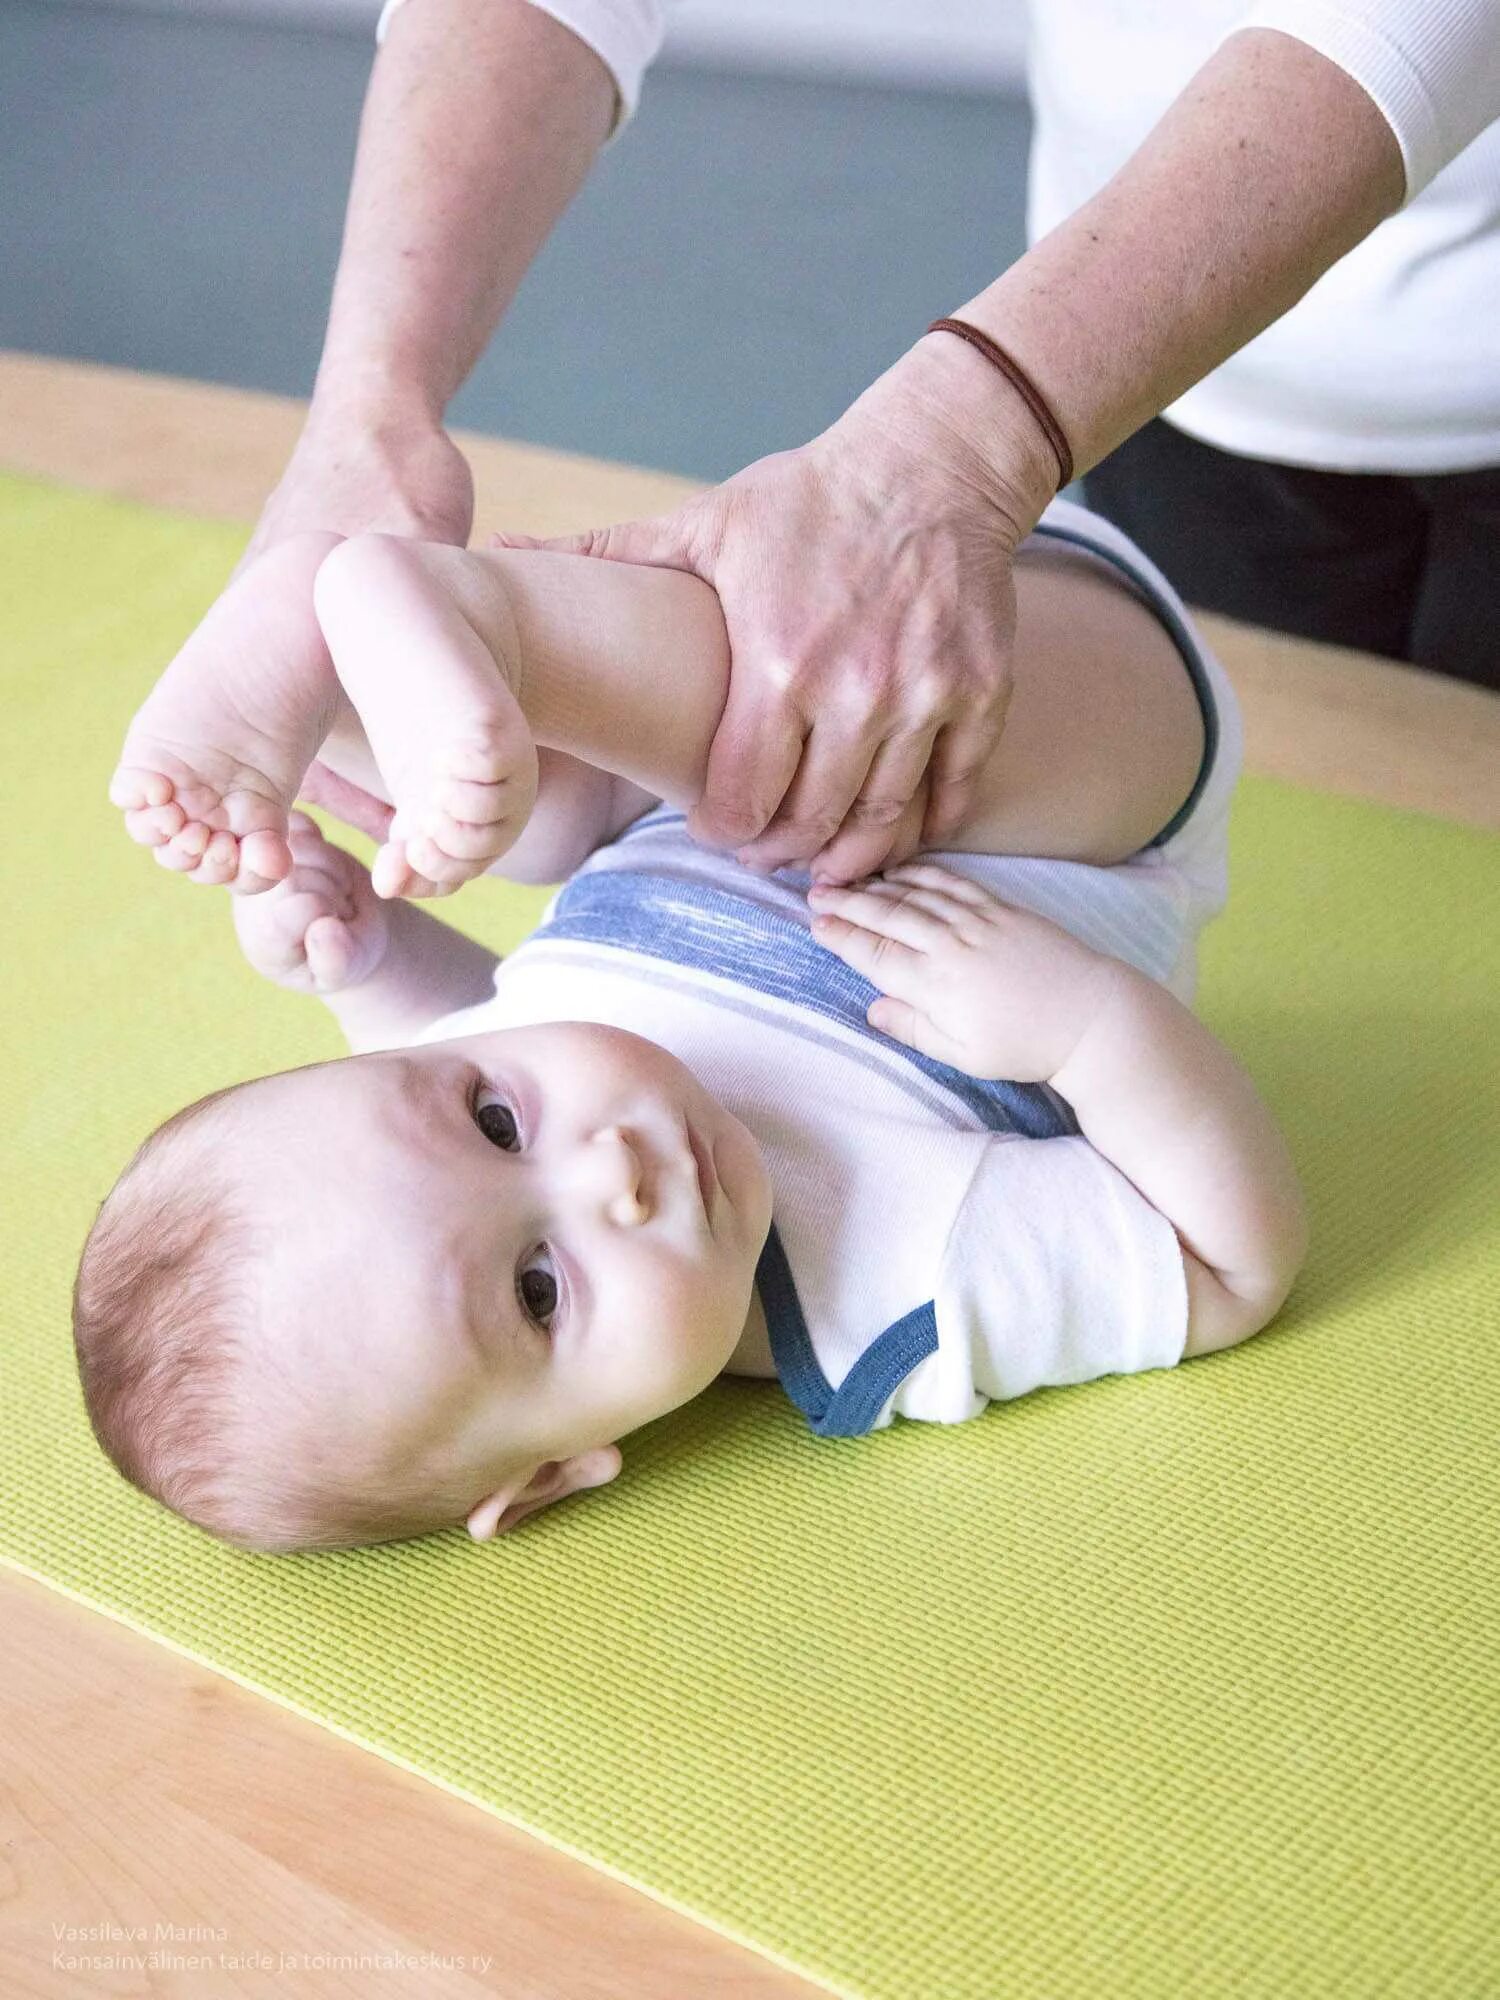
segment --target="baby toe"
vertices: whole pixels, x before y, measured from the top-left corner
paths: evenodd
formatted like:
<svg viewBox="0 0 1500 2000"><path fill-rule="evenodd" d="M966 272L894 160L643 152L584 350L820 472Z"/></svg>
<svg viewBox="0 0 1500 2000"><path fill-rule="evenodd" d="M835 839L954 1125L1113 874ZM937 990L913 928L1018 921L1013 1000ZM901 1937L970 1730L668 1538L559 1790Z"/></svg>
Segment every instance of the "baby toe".
<svg viewBox="0 0 1500 2000"><path fill-rule="evenodd" d="M214 832L197 867L190 877L194 882L208 886L227 886L235 876L240 861L240 844L232 833L222 829Z"/></svg>
<svg viewBox="0 0 1500 2000"><path fill-rule="evenodd" d="M212 839L212 830L201 822L189 821L168 843L155 849L154 858L159 864L175 872L190 873L198 868Z"/></svg>
<svg viewBox="0 0 1500 2000"><path fill-rule="evenodd" d="M239 873L241 877L255 878L262 888L271 886L287 877L294 865L291 851L285 838L267 828L240 835L238 843Z"/></svg>
<svg viewBox="0 0 1500 2000"><path fill-rule="evenodd" d="M383 900L398 898L406 892L415 872L406 863L404 842L398 840L385 842L377 851L371 870L371 883L375 894Z"/></svg>
<svg viewBox="0 0 1500 2000"><path fill-rule="evenodd" d="M436 845L441 853L457 861L483 864L497 857L509 843L503 821L495 821L479 824L468 823L440 810L433 810L423 816L423 835Z"/></svg>
<svg viewBox="0 0 1500 2000"><path fill-rule="evenodd" d="M444 851L430 835L418 832L407 843L408 865L435 887L449 885L456 888L471 878L477 869L472 861Z"/></svg>
<svg viewBox="0 0 1500 2000"><path fill-rule="evenodd" d="M112 776L107 790L110 801L118 807L127 810L166 804L173 798L173 784L163 773L145 768L121 765Z"/></svg>
<svg viewBox="0 0 1500 2000"><path fill-rule="evenodd" d="M173 803L138 809L128 809L125 814L125 825L128 836L136 843L148 847L159 848L172 839L187 824L186 815L180 805Z"/></svg>
<svg viewBox="0 0 1500 2000"><path fill-rule="evenodd" d="M471 825L487 825L502 817L507 808L507 787L504 779L485 783L450 776L433 787L433 800L435 809L458 822Z"/></svg>

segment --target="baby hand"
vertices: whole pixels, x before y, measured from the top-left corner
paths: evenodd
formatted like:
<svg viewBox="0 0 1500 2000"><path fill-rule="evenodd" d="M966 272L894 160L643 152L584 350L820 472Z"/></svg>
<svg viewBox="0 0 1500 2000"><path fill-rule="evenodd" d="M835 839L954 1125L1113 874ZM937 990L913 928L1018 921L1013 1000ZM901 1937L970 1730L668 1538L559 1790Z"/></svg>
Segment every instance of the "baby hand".
<svg viewBox="0 0 1500 2000"><path fill-rule="evenodd" d="M889 869L858 887L810 889L814 936L883 991L866 1012L870 1025L904 1044L977 1078L1048 1082L1063 1065L1128 968L1083 944L1060 926L1034 913L1002 902L972 882L932 863L912 862Z"/></svg>
<svg viewBox="0 0 1500 2000"><path fill-rule="evenodd" d="M293 870L270 890L254 897L237 897L232 906L239 944L250 966L281 987L299 993L324 995L357 985L374 973L387 948L390 910L373 892L369 871L351 855L326 841L314 820L295 810L289 818L289 839Z"/></svg>

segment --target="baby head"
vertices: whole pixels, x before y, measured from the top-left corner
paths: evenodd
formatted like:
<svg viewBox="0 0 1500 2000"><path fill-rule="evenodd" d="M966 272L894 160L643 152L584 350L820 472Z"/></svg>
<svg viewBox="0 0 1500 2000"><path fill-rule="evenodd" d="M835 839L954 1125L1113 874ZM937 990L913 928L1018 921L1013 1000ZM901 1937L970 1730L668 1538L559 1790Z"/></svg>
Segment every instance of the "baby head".
<svg viewBox="0 0 1500 2000"><path fill-rule="evenodd" d="M607 1483L621 1466L615 1440L696 1396L724 1369L744 1336L772 1204L769 1178L754 1138L671 1053L635 1034L595 1024L552 1023L322 1063L222 1090L176 1114L143 1144L102 1206L85 1246L74 1290L75 1345L89 1418L105 1453L132 1483L227 1542L259 1551L352 1547L466 1523L483 1540L569 1493Z"/></svg>

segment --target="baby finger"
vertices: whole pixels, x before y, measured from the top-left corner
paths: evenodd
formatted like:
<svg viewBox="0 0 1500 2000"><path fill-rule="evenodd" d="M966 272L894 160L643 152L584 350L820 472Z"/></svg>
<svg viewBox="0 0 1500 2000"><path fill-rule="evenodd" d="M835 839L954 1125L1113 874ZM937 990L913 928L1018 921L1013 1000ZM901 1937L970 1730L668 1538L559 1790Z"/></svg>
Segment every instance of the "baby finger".
<svg viewBox="0 0 1500 2000"><path fill-rule="evenodd" d="M868 1023L879 1032L926 1055L955 1067L963 1067L963 1049L959 1043L941 1031L925 1013L908 1001L883 995L869 1005L866 1016Z"/></svg>
<svg viewBox="0 0 1500 2000"><path fill-rule="evenodd" d="M809 904L817 913L837 916L921 952L939 942L946 929L941 919L914 902L909 894L874 888L844 889L814 885L808 892Z"/></svg>
<svg viewBox="0 0 1500 2000"><path fill-rule="evenodd" d="M885 891L904 909L923 912L939 926L943 933L951 935L963 928L971 927L975 913L972 906L935 888L898 879L888 882Z"/></svg>
<svg viewBox="0 0 1500 2000"><path fill-rule="evenodd" d="M898 882L908 882L973 908L982 908L1000 901L991 892L965 876L936 864L924 861L908 861L885 870L886 879Z"/></svg>
<svg viewBox="0 0 1500 2000"><path fill-rule="evenodd" d="M925 955L898 940L830 913L813 917L813 936L885 992L905 993L914 990L928 962Z"/></svg>
<svg viewBox="0 0 1500 2000"><path fill-rule="evenodd" d="M350 982L353 941L345 924L333 916L321 916L308 925L303 941L306 963L316 989L320 992L335 992Z"/></svg>
<svg viewBox="0 0 1500 2000"><path fill-rule="evenodd" d="M329 993L361 984L376 969L384 953L386 936L383 926L372 926L358 920L347 924L332 916L319 919L309 926L304 942L306 966L315 988L319 993Z"/></svg>

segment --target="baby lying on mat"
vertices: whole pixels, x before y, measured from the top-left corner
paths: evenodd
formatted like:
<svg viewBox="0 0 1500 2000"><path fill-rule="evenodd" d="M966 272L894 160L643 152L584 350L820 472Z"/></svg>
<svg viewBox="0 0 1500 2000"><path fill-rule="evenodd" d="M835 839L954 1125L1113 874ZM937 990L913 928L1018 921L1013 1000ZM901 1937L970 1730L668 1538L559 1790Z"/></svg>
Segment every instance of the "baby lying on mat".
<svg viewBox="0 0 1500 2000"><path fill-rule="evenodd" d="M285 627L244 640L245 679L218 686L228 648L202 626L134 720L111 792L133 835L194 880L229 885L243 953L269 979L327 1003L355 1054L222 1090L177 1113L140 1147L95 1219L75 1286L75 1337L86 1402L103 1449L137 1486L226 1541L259 1551L348 1547L457 1525L483 1540L620 1471L619 1440L729 1373L778 1379L820 1436L852 1436L905 1417L952 1423L1039 1386L1164 1366L1244 1340L1277 1313L1306 1249L1302 1202L1287 1151L1244 1071L1191 1013L1197 931L1225 900L1225 827L1241 749L1234 696L1160 573L1106 522L1058 500L1020 553L1014 691L1004 732L953 844L847 888L816 889L802 870L760 876L686 837L729 679L718 599L694 576L538 551L473 552L382 537L297 536L260 558L284 569ZM485 869L525 881L564 882L535 934L504 963L401 895L443 893ZM289 808L313 755L397 807L372 875Z"/></svg>

